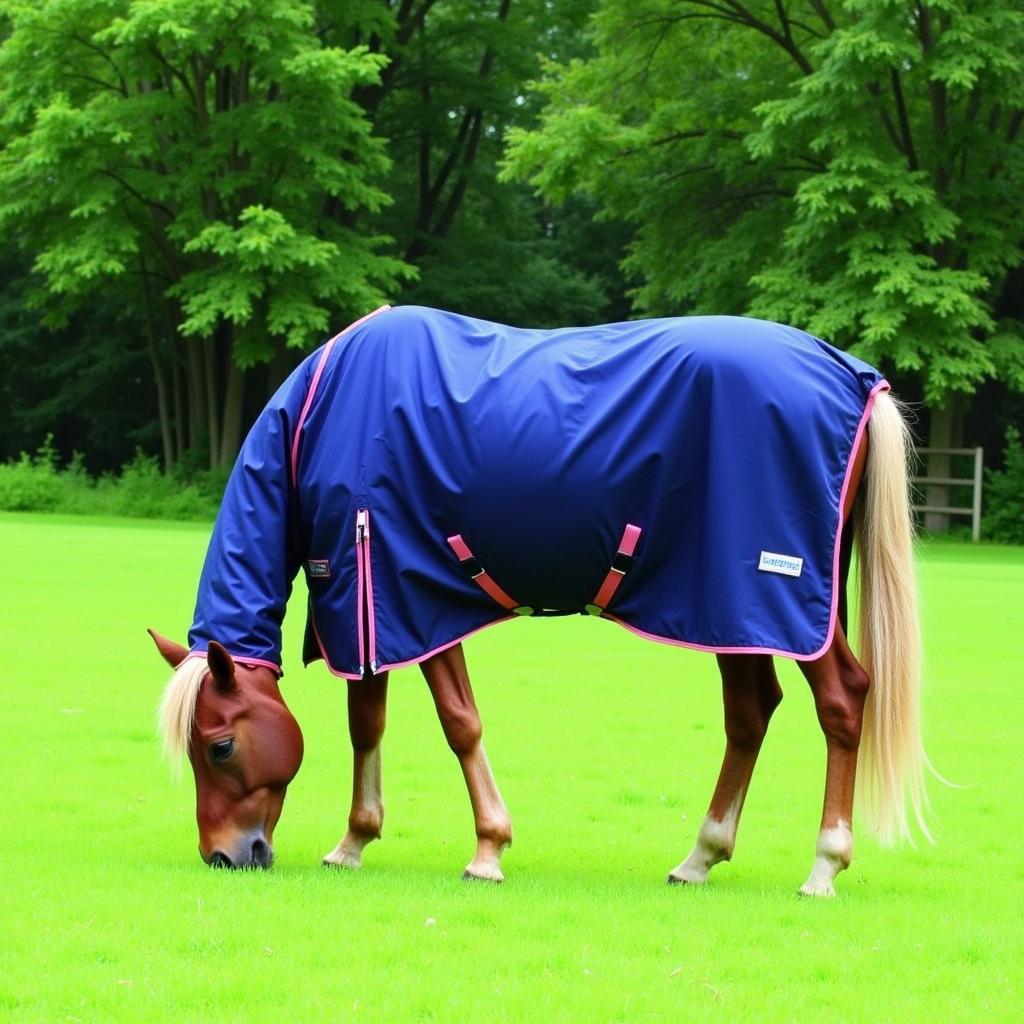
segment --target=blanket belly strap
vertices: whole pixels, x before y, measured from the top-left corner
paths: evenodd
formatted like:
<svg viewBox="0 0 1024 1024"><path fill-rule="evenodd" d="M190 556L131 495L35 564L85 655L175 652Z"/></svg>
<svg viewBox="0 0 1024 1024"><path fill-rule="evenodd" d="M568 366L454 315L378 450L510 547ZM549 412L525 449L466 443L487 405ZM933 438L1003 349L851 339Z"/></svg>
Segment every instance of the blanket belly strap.
<svg viewBox="0 0 1024 1024"><path fill-rule="evenodd" d="M607 575L592 602L586 606L586 610L590 615L600 616L611 602L625 575L632 566L634 554L642 529L634 524L627 524Z"/></svg>
<svg viewBox="0 0 1024 1024"><path fill-rule="evenodd" d="M534 608L520 604L504 591L486 571L465 542L461 534L456 534L446 539L458 558L462 567L469 577L496 602L516 614L528 616L533 614Z"/></svg>

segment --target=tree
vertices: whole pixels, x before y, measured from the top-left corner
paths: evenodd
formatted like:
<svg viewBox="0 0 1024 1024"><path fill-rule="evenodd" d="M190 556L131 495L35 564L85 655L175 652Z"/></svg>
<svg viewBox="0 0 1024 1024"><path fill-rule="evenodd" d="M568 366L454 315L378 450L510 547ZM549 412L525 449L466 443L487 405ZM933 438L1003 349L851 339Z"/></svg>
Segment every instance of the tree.
<svg viewBox="0 0 1024 1024"><path fill-rule="evenodd" d="M637 227L625 266L637 281L633 300L643 312L741 311L802 325L885 367L919 376L931 413L932 438L954 443L959 401L995 375L1024 390L1024 329L1019 308L999 299L1022 259L1024 163L1020 135L1024 113L1024 12L1009 0L607 0L590 26L596 57L549 68L537 88L547 102L540 129L511 132L506 174L527 179L551 201L580 191Z"/></svg>
<svg viewBox="0 0 1024 1024"><path fill-rule="evenodd" d="M238 434L301 351L381 300L426 302L489 318L543 326L626 315L617 263L625 232L618 223L593 223L593 204L579 201L557 210L533 197L529 187L495 182L505 128L534 123L539 103L521 85L540 71L540 52L561 58L579 52L582 25L597 0L362 0L327 0L275 9L189 3L153 5L69 0L35 15L24 5L8 5L19 35L0 52L0 98L21 103L0 124L0 222L36 271L35 309L20 315L21 289L6 305L13 318L0 343L7 352L31 353L3 383L13 400L3 411L0 442L34 447L51 427L63 452L86 444L91 465L107 468L124 461L124 443L162 446L166 460L193 469L209 444L211 463L229 459ZM279 66L292 48L309 64L346 54L362 70L333 95L303 104L303 83L285 82ZM235 50L264 46L252 20L278 24L265 38L286 52L239 65ZM316 320L275 335L271 315L300 308ZM352 294L324 298L316 291L325 273L352 286ZM132 398L100 412L95 400L105 385ZM39 128L59 99L68 108L47 137ZM340 193L322 182L337 167L346 177ZM335 243L340 253L324 269L321 242ZM96 409L103 429L80 426L88 408ZM140 357L153 380L141 389L137 382ZM195 91L195 76L206 67L207 92ZM301 147L314 154L305 162L287 158ZM307 256L319 261L313 273L300 263ZM419 273L401 278L403 260ZM103 203L88 209L95 188ZM136 420L118 432L129 410ZM162 415L148 424L149 405ZM54 332L39 330L43 314Z"/></svg>
<svg viewBox="0 0 1024 1024"><path fill-rule="evenodd" d="M420 275L403 289L402 300L438 305L489 318L542 326L599 320L621 290L615 265L581 269L590 253L574 252L563 244L563 237L591 214L581 203L569 211L556 211L536 201L523 186L496 183L503 136L510 125L533 125L539 104L522 90L524 82L540 73L540 52L564 57L579 51L582 27L596 0L417 0L397 0L387 4L394 20L357 35L336 30L331 14L337 5L322 5L329 38L347 46L361 43L389 58L379 82L361 88L356 95L380 135L388 139L392 164L386 187L395 202L375 215L361 217L395 240L404 259L416 265ZM589 232L609 246L619 246L619 235L614 227Z"/></svg>
<svg viewBox="0 0 1024 1024"><path fill-rule="evenodd" d="M40 311L29 309L27 299L33 287L27 262L0 252L0 364L5 368L0 379L0 462L17 457L20 451L34 451L52 433L64 459L77 450L86 454L89 468L98 472L118 469L131 458L137 446L157 451L160 441L159 425L152 416L155 400L145 340L123 322L126 314L113 297L97 296L90 304L73 314L65 328L47 331L40 323Z"/></svg>
<svg viewBox="0 0 1024 1024"><path fill-rule="evenodd" d="M334 324L373 308L409 269L384 251L388 239L353 228L358 211L378 211L389 199L379 185L389 166L383 143L351 96L378 81L386 60L366 48L323 45L312 4L295 0L47 0L7 5L12 30L0 49L0 227L32 255L41 283L36 300L56 324L103 286L131 310L146 340L158 398L165 463L206 442L213 467L232 461L243 429L246 369L269 363L272 386L289 366L288 350L307 348ZM364 3L349 16L374 21L382 12Z"/></svg>

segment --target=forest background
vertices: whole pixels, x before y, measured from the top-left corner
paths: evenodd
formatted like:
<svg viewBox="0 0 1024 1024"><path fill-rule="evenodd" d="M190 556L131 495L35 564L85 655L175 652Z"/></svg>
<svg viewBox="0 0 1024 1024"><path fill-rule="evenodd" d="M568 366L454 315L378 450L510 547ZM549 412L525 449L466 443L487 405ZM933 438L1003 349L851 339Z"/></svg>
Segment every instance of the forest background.
<svg viewBox="0 0 1024 1024"><path fill-rule="evenodd" d="M0 460L11 468L24 449L52 471L69 463L78 480L129 464L136 485L173 513L161 481L214 498L249 423L294 364L334 332L383 302L419 302L518 325L548 327L649 316L719 313L760 315L806 328L878 365L917 410L916 434L931 446L985 446L993 494L1009 508L1024 506L1024 460L1018 438L1024 415L1024 158L1024 12L1014 0L543 0L43 0L32 3L0 2Z"/></svg>

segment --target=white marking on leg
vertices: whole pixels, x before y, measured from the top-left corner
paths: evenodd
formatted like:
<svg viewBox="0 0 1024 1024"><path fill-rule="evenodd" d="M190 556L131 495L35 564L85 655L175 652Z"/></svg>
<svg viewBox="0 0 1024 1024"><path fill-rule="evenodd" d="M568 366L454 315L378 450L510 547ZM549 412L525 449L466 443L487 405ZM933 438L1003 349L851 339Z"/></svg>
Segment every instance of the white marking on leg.
<svg viewBox="0 0 1024 1024"><path fill-rule="evenodd" d="M699 831L695 847L687 858L669 874L669 881L690 884L702 884L706 882L709 871L715 865L731 858L746 789L739 792L721 820L717 820L709 813L705 818Z"/></svg>
<svg viewBox="0 0 1024 1024"><path fill-rule="evenodd" d="M355 870L362 866L362 852L367 844L380 836L383 814L380 746L369 751L356 753L354 760L353 802L349 817L349 828L335 849L324 856L323 863Z"/></svg>
<svg viewBox="0 0 1024 1024"><path fill-rule="evenodd" d="M504 877L500 865L500 857L512 840L511 824L508 813L499 791L481 742L460 760L473 808L477 835L477 846L474 857L464 870L463 877L467 878L502 882Z"/></svg>
<svg viewBox="0 0 1024 1024"><path fill-rule="evenodd" d="M362 866L362 850L372 838L359 836L347 831L344 837L334 849L323 857L323 863L352 870L359 870Z"/></svg>
<svg viewBox="0 0 1024 1024"><path fill-rule="evenodd" d="M835 827L821 829L816 848L816 858L808 879L800 889L800 894L809 896L830 897L835 895L833 880L838 873L849 866L852 856L852 833L848 823L840 819Z"/></svg>

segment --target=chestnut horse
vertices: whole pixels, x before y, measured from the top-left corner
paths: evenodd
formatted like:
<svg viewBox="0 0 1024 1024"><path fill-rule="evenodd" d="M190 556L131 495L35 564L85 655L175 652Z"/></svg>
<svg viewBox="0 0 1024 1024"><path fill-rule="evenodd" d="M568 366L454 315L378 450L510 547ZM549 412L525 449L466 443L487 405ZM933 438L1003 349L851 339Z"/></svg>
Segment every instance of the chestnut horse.
<svg viewBox="0 0 1024 1024"><path fill-rule="evenodd" d="M864 804L882 841L907 832L911 810L923 831L923 753L918 728L918 644L916 597L912 573L912 529L907 488L907 432L895 402L885 393L877 395L868 426L855 453L843 510L843 550L848 552L855 526L860 550L860 657L848 646L844 606L827 651L815 660L798 662L811 691L827 747L824 802L813 866L800 893L817 896L834 895L833 878L851 862L854 784L860 755ZM273 835L287 787L300 767L303 747L300 729L281 697L276 673L265 666L236 662L218 643L210 643L207 659L188 659L188 649L152 633L161 655L176 670L161 707L163 734L170 750L186 750L195 775L201 856L211 865L268 867ZM713 866L731 858L744 799L769 721L782 696L771 655L720 654L726 746L720 774L692 852L667 877L671 884L702 884ZM511 822L483 749L482 728L460 643L421 663L445 736L465 776L475 822L476 852L464 872L465 878L502 881L500 857L512 839ZM349 728L353 750L353 789L347 832L323 862L345 868L360 868L364 846L381 835L384 811L381 793L381 739L384 730L388 672L348 681Z"/></svg>

